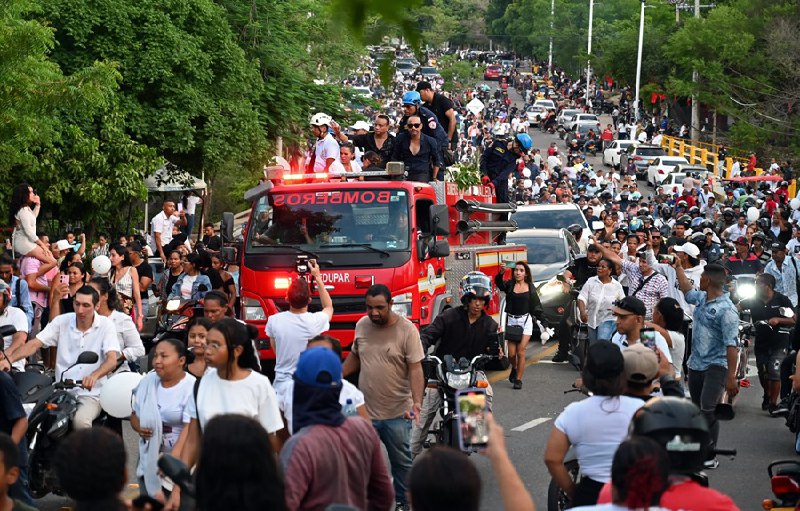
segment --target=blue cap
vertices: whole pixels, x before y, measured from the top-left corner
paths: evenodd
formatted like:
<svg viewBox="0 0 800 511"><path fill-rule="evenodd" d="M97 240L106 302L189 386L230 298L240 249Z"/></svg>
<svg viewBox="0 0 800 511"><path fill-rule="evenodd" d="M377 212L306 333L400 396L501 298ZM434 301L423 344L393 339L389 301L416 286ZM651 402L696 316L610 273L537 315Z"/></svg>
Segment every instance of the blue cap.
<svg viewBox="0 0 800 511"><path fill-rule="evenodd" d="M301 352L294 375L294 379L307 385L323 389L332 388L340 388L342 384L342 365L340 360L332 350L324 347L314 347Z"/></svg>

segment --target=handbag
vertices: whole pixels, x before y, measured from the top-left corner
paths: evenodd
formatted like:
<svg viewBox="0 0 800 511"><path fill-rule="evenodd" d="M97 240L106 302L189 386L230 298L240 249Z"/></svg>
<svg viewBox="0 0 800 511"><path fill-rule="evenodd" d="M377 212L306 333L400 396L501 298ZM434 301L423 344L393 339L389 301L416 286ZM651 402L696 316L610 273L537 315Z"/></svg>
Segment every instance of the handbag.
<svg viewBox="0 0 800 511"><path fill-rule="evenodd" d="M521 342L524 330L522 325L507 325L505 331L505 340L511 342Z"/></svg>

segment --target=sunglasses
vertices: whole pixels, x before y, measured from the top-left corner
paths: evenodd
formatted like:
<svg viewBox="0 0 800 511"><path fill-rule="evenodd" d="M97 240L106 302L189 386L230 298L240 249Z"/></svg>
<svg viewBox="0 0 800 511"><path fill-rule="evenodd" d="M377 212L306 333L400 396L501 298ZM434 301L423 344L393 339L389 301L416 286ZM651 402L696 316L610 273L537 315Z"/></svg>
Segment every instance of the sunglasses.
<svg viewBox="0 0 800 511"><path fill-rule="evenodd" d="M421 126L421 124L419 123L408 123L407 126L409 128L420 128Z"/></svg>

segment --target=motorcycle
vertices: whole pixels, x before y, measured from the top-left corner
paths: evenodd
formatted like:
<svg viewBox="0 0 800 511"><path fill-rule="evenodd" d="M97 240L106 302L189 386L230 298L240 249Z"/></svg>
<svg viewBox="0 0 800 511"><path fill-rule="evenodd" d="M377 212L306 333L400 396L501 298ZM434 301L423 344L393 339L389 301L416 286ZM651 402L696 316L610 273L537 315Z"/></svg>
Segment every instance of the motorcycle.
<svg viewBox="0 0 800 511"><path fill-rule="evenodd" d="M794 511L800 503L800 462L793 460L779 460L771 463L767 468L768 474L770 478L771 489L776 499L764 499L762 503L763 510L780 511Z"/></svg>
<svg viewBox="0 0 800 511"><path fill-rule="evenodd" d="M438 416L440 420L437 427L429 431L429 436L433 434L434 442L427 440L423 444L426 449L434 444L445 445L456 449L460 449L458 439L455 395L457 391L472 387L486 388L489 384L481 370L487 362L496 357L484 354L477 355L470 360L463 357L457 361L453 356L449 354L440 359L434 355L428 355L423 362L427 374L432 373L428 381L429 386L435 385L440 397Z"/></svg>

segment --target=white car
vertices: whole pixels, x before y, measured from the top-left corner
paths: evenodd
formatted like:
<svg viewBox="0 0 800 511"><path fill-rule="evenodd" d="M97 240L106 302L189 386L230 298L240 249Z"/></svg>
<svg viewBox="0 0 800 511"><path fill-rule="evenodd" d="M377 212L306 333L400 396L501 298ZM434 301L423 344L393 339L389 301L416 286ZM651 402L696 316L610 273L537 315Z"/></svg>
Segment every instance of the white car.
<svg viewBox="0 0 800 511"><path fill-rule="evenodd" d="M353 92L359 95L360 96L367 98L371 98L373 97L372 92L370 88L365 86L355 86L353 87L352 88Z"/></svg>
<svg viewBox="0 0 800 511"><path fill-rule="evenodd" d="M620 164L620 155L625 152L628 147L637 143L638 142L627 140L614 140L604 151L602 160L604 165L613 167L614 168L618 168Z"/></svg>
<svg viewBox="0 0 800 511"><path fill-rule="evenodd" d="M547 116L547 111L544 107L538 106L530 106L526 111L527 119L530 125L538 124L541 120Z"/></svg>
<svg viewBox="0 0 800 511"><path fill-rule="evenodd" d="M565 126L569 119L571 119L573 116L581 113L581 110L577 109L564 109L557 115L556 121L558 126Z"/></svg>
<svg viewBox="0 0 800 511"><path fill-rule="evenodd" d="M683 184L683 180L695 173L699 174L700 178L703 182L706 182L709 176L708 171L701 167L693 171L683 171L680 167L676 167L675 170L668 174L660 184L663 188L663 192L669 194L676 194L681 195L684 189Z"/></svg>
<svg viewBox="0 0 800 511"><path fill-rule="evenodd" d="M540 106L548 110L555 110L556 106L553 100L547 99L539 99L535 101L533 106Z"/></svg>
<svg viewBox="0 0 800 511"><path fill-rule="evenodd" d="M601 124L597 116L593 114L578 113L574 116L565 126L568 132L575 131L578 125L587 125L592 127L596 127L598 133L600 132L600 128Z"/></svg>
<svg viewBox="0 0 800 511"><path fill-rule="evenodd" d="M689 162L684 157L668 156L657 156L652 162L647 169L647 182L654 186L660 185L667 175L673 171L677 165L688 165Z"/></svg>

